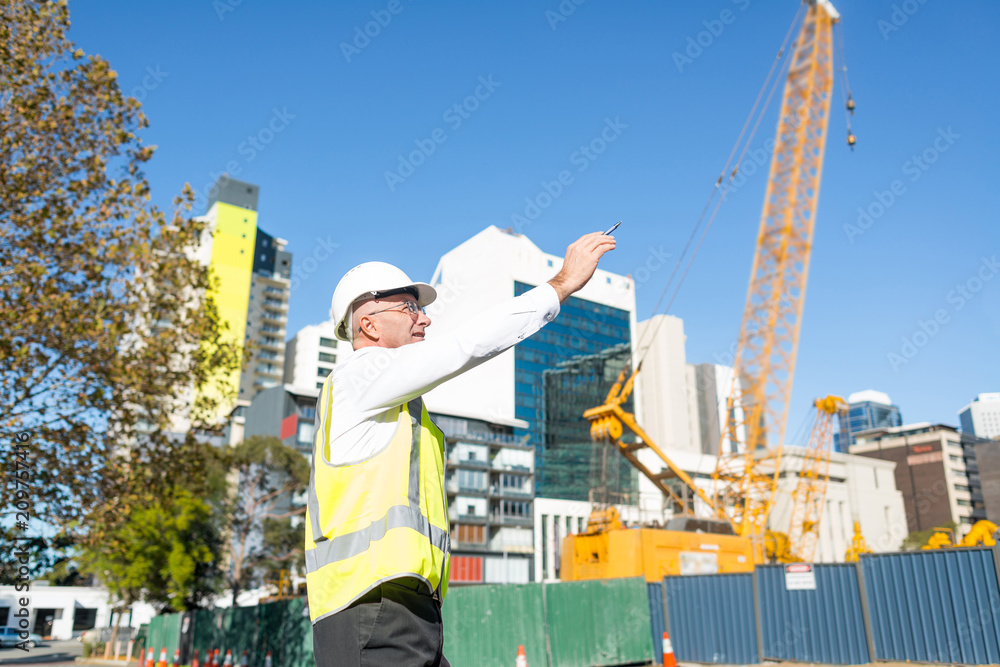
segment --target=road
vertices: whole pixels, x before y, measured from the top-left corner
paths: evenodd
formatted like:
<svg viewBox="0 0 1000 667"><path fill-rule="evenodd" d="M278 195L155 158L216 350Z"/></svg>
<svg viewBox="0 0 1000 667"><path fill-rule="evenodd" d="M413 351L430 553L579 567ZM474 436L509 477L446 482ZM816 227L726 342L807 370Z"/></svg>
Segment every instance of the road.
<svg viewBox="0 0 1000 667"><path fill-rule="evenodd" d="M74 658L82 656L83 643L75 640L45 642L45 644L26 651L14 648L0 648L0 665L49 665L53 667L75 665Z"/></svg>

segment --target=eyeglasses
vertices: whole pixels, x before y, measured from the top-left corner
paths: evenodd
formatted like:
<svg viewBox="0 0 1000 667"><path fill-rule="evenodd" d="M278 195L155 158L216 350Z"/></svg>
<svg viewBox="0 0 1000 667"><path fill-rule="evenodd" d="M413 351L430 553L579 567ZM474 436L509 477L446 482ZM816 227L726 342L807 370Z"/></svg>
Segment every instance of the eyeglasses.
<svg viewBox="0 0 1000 667"><path fill-rule="evenodd" d="M425 312L423 307L419 306L416 301L406 301L398 305L370 313L369 315L395 310L401 306L405 308L409 315L417 315ZM402 310L397 312L403 312Z"/></svg>

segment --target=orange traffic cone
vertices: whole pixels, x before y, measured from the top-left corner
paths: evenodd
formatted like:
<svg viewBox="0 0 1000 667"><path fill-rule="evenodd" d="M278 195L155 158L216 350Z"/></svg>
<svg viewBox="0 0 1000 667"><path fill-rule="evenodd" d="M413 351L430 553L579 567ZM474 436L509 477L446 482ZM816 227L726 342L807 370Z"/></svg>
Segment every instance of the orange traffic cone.
<svg viewBox="0 0 1000 667"><path fill-rule="evenodd" d="M677 667L677 662L673 650L671 641L669 637L668 632L664 631L662 640L663 662L663 667Z"/></svg>
<svg viewBox="0 0 1000 667"><path fill-rule="evenodd" d="M223 667L233 667L232 649L227 649L225 655L224 661L223 663Z"/></svg>
<svg viewBox="0 0 1000 667"><path fill-rule="evenodd" d="M167 653L165 647L161 649L158 664L157 662L157 667L167 667Z"/></svg>
<svg viewBox="0 0 1000 667"><path fill-rule="evenodd" d="M515 667L528 667L527 659L524 647L523 645L519 645L515 665Z"/></svg>
<svg viewBox="0 0 1000 667"><path fill-rule="evenodd" d="M213 667L221 667L221 663L219 661L219 657L220 649L215 649L213 653L212 659L212 663Z"/></svg>
<svg viewBox="0 0 1000 667"><path fill-rule="evenodd" d="M171 667L180 667L180 659L179 648L175 650L172 663L171 662Z"/></svg>
<svg viewBox="0 0 1000 667"><path fill-rule="evenodd" d="M154 667L154 658L155 648L150 648L147 653L147 654L145 667Z"/></svg>
<svg viewBox="0 0 1000 667"><path fill-rule="evenodd" d="M248 652L247 650L244 650L242 656L240 665L242 666L240 667L249 667Z"/></svg>
<svg viewBox="0 0 1000 667"><path fill-rule="evenodd" d="M265 660L264 667L273 667L272 656L272 652L269 650L266 654Z"/></svg>
<svg viewBox="0 0 1000 667"><path fill-rule="evenodd" d="M200 667L200 663L199 658L200 650L195 649L193 657L191 667Z"/></svg>

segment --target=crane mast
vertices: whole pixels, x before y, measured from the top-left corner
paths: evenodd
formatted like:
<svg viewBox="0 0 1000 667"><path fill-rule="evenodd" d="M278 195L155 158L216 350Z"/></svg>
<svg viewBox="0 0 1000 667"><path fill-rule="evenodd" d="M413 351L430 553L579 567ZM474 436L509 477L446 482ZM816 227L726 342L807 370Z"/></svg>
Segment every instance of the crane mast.
<svg viewBox="0 0 1000 667"><path fill-rule="evenodd" d="M756 561L764 562L764 531L777 485L807 279L833 84L833 26L840 16L827 0L807 0L808 9L794 44L785 85L754 260L735 361L733 389L727 401L727 424L720 441L719 461L714 475L716 507L726 507L737 534L754 539ZM721 451L728 439L732 451Z"/></svg>

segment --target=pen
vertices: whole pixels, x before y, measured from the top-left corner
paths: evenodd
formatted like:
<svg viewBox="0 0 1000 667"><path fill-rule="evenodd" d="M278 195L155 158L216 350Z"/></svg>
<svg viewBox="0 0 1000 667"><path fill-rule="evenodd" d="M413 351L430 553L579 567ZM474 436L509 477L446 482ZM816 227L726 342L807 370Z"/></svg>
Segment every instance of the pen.
<svg viewBox="0 0 1000 667"><path fill-rule="evenodd" d="M621 223L622 225L622 221L617 222L617 223L604 233L606 235L610 235Z"/></svg>

